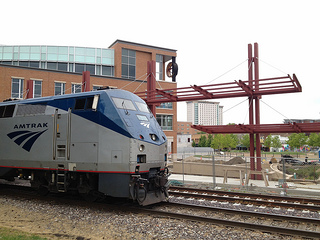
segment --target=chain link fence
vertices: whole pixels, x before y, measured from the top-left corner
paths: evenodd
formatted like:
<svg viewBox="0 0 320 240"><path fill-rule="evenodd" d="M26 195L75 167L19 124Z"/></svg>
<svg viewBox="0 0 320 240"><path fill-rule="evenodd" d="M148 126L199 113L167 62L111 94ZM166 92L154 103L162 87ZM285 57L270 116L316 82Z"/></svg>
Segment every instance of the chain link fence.
<svg viewBox="0 0 320 240"><path fill-rule="evenodd" d="M284 189L284 194L288 188L296 188L298 187L316 189L320 190L320 165L318 153L310 154L306 156L300 153L290 155L278 153L263 153L260 159L255 158L251 160L249 153L239 152L223 152L215 151L211 148L185 148L180 150L177 154L171 156L169 163L172 174L182 174L182 185L185 182L186 176L191 175L212 177L212 182L214 187L218 184L234 184L246 187L253 184L257 184L256 180L260 181L258 186L271 186ZM262 170L257 172L256 164L258 159L261 163ZM251 166L252 162L255 163L253 171Z"/></svg>

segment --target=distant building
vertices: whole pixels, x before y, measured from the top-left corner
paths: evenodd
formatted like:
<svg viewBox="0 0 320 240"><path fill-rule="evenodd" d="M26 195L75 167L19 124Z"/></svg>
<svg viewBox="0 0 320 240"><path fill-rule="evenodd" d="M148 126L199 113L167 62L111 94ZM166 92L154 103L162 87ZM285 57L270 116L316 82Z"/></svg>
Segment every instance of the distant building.
<svg viewBox="0 0 320 240"><path fill-rule="evenodd" d="M192 122L190 122L178 121L177 124L177 134L181 134L180 135L184 134L188 134L193 135L198 133L199 131L191 127L192 126Z"/></svg>
<svg viewBox="0 0 320 240"><path fill-rule="evenodd" d="M190 122L195 125L223 125L223 106L218 105L220 104L219 102L201 101L189 101L191 102L187 102L187 121Z"/></svg>
<svg viewBox="0 0 320 240"><path fill-rule="evenodd" d="M284 119L284 123L294 122L299 123L311 123L320 122L320 119Z"/></svg>

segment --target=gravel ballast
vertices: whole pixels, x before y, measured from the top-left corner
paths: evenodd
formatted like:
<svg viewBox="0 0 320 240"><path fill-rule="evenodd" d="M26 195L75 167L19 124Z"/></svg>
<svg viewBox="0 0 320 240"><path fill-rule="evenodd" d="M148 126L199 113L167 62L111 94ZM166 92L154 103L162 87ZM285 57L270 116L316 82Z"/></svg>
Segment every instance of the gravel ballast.
<svg viewBox="0 0 320 240"><path fill-rule="evenodd" d="M51 239L158 239L281 239L281 236L272 234L210 224L179 220L118 211L102 205L104 204L99 202L99 207L95 207L92 203L87 206L85 203L71 200L63 203L58 200L49 200L29 199L8 195L1 194L0 199L0 226L36 234Z"/></svg>

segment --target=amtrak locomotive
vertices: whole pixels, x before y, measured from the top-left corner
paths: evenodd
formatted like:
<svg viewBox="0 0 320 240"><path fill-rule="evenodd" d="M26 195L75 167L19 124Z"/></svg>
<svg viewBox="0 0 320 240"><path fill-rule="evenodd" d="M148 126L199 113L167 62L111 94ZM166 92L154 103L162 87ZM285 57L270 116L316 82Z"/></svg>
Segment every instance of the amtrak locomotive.
<svg viewBox="0 0 320 240"><path fill-rule="evenodd" d="M25 176L31 179L31 186L37 189L44 194L48 192L58 192L77 191L86 198L93 200L105 196L127 198L137 201L142 205L148 205L168 199L167 139L161 128L143 100L134 94L127 91L116 89L107 89L96 91L49 97L4 102L0 104L0 178L10 180L17 176Z"/></svg>

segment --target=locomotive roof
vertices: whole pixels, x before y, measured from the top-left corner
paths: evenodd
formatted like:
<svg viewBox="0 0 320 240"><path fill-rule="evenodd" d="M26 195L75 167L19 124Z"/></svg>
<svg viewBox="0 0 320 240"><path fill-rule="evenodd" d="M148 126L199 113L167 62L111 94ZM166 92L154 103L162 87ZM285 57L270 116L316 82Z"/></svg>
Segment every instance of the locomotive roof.
<svg viewBox="0 0 320 240"><path fill-rule="evenodd" d="M91 96L98 95L105 93L109 94L108 95L120 97L122 97L118 94L122 92L125 94L130 93L140 99L139 97L132 93L125 90L117 89L105 89L101 90L86 92L77 93L60 95L54 96L43 97L27 99L20 100L20 99L1 102L0 101L0 106L3 105L22 104L42 103L44 102L56 100L65 99L75 98Z"/></svg>

